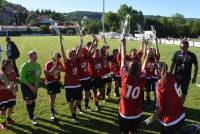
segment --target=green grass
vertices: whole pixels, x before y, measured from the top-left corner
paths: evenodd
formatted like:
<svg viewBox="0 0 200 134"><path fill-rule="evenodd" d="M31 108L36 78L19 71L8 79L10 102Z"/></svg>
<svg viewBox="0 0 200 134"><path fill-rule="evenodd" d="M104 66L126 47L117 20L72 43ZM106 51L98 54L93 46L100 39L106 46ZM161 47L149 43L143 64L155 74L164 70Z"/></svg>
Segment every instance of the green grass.
<svg viewBox="0 0 200 134"><path fill-rule="evenodd" d="M52 124L50 119L50 115L48 101L48 97L45 88L40 88L38 94L36 105L35 115L37 116L40 125L37 127L32 126L28 118L25 107L25 103L23 101L20 89L17 95L17 103L13 116L17 123L17 126L9 126L7 131L0 131L0 133L5 134L9 134L16 133L21 134L30 133L39 134L43 133L46 134L63 133L84 134L88 134L90 133L95 134L110 133L115 134L119 133L118 125L117 121L118 109L118 100L112 96L112 101L104 103L100 102L100 105L102 109L98 114L97 112L87 113L86 111L84 115L78 115L82 123L78 126L71 124L71 117L68 106L66 102L63 89L61 90L62 92L57 98L56 105L56 109L59 114L56 116L60 119L59 125ZM16 61L19 67L23 62L27 60L27 52L31 50L36 50L39 56L38 61L43 67L45 62L49 59L52 52L55 51L59 51L58 37L53 37L13 37L12 40L17 44L19 49L21 53L21 57ZM188 96L185 104L186 108L186 123L200 123L200 90L196 86L191 84ZM180 48L178 46L160 45L161 61L165 61L170 65L171 58L174 52ZM154 123L147 127L141 124L140 134L157 134L159 130L159 126L158 123ZM76 37L64 37L64 44L66 49L74 46L80 40ZM133 41L127 41L127 47L128 51L132 48L138 48L140 43ZM118 48L119 44L119 40L108 40L109 43L112 49L114 48ZM191 51L195 52L200 61L200 48L190 48ZM3 44L4 52L5 53L5 46L4 38L0 37L0 44ZM200 83L200 72L198 75L198 83ZM92 101L90 104L94 110L94 104ZM86 37L85 42L89 41L90 37ZM151 113L145 112L145 117ZM99 43L102 44L102 42Z"/></svg>

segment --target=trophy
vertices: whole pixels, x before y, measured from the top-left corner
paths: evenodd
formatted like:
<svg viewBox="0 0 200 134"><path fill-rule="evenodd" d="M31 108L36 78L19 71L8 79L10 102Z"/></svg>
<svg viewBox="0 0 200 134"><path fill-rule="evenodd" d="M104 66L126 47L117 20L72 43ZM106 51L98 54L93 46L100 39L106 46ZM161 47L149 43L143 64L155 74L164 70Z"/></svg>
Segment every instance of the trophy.
<svg viewBox="0 0 200 134"><path fill-rule="evenodd" d="M145 35L143 30L140 24L137 24L137 28L139 33L142 35L142 39L143 39L145 44L148 48L152 48L153 46L153 42L156 38L156 31L154 26L152 24L151 28L151 32L148 37L146 36Z"/></svg>
<svg viewBox="0 0 200 134"><path fill-rule="evenodd" d="M51 24L51 28L56 32L56 34L60 36L61 34L57 23L52 19L49 20Z"/></svg>
<svg viewBox="0 0 200 134"><path fill-rule="evenodd" d="M109 46L108 45L105 35L102 36L105 46Z"/></svg>
<svg viewBox="0 0 200 134"><path fill-rule="evenodd" d="M85 29L87 25L88 18L85 16L84 16L81 21L81 22L76 21L75 24L76 30L79 35L82 36Z"/></svg>
<svg viewBox="0 0 200 134"><path fill-rule="evenodd" d="M10 87L14 86L15 83L14 82L9 80L7 76L4 74L2 74L1 78L0 78L2 82L3 82L6 87L6 89L12 90L14 96L15 94L16 96L16 90L14 90Z"/></svg>
<svg viewBox="0 0 200 134"><path fill-rule="evenodd" d="M121 33L124 35L129 33L130 31L130 16L131 15L127 14L124 21L121 23Z"/></svg>

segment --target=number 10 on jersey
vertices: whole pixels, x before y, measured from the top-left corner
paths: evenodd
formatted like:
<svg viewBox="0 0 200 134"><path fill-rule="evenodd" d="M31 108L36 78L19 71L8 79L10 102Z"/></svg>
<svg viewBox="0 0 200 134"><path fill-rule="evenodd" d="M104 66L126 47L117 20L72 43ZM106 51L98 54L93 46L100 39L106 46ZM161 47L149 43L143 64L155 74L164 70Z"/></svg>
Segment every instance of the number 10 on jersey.
<svg viewBox="0 0 200 134"><path fill-rule="evenodd" d="M140 87L138 86L133 88L133 86L131 85L127 85L127 89L126 98L129 99L127 98L132 97L132 99L137 99L139 97L140 93Z"/></svg>

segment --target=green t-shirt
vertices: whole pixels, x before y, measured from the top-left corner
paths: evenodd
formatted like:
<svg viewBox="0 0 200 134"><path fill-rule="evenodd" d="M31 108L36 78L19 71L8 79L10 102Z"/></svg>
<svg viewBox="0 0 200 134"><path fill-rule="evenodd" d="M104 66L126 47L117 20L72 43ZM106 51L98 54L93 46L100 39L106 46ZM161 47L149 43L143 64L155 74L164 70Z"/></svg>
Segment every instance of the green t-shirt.
<svg viewBox="0 0 200 134"><path fill-rule="evenodd" d="M26 62L20 66L20 73L21 83L34 85L34 86L38 87L40 81L41 71L41 66L37 63L31 64L33 63L27 62Z"/></svg>

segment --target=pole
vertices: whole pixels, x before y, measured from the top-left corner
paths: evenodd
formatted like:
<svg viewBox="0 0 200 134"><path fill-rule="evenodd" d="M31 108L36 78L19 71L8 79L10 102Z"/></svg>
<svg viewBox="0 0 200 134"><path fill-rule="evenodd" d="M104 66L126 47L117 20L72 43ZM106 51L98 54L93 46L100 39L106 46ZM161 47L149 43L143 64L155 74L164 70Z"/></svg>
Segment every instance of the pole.
<svg viewBox="0 0 200 134"><path fill-rule="evenodd" d="M103 16L102 23L103 21L102 29L103 35L105 31L105 0L103 0Z"/></svg>

